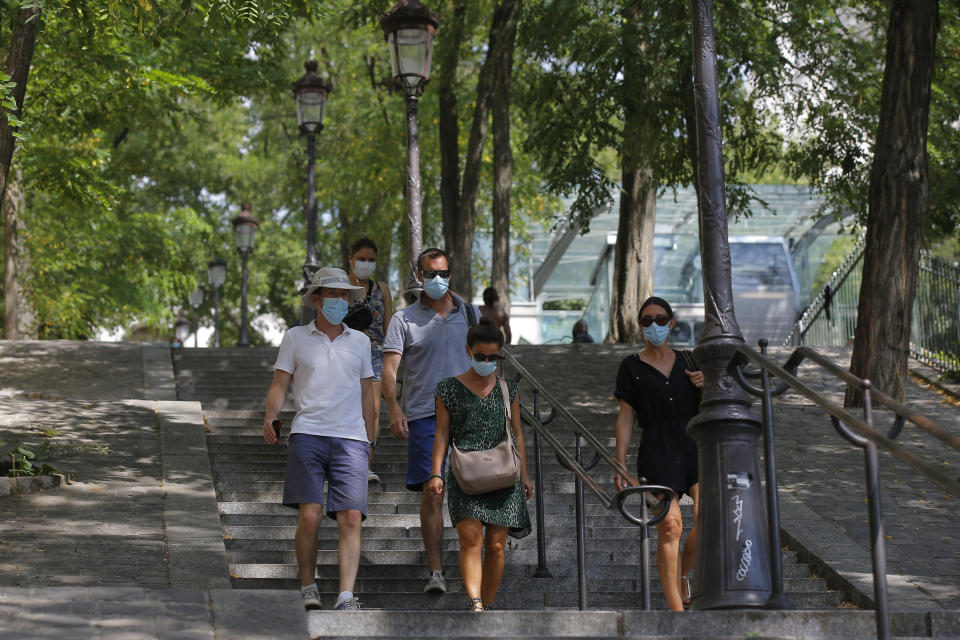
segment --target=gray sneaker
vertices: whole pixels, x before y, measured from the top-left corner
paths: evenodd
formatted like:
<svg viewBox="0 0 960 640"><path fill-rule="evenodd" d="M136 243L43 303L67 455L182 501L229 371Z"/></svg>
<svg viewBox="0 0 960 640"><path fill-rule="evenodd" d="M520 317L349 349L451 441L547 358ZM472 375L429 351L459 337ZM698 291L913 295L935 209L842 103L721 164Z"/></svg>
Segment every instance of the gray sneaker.
<svg viewBox="0 0 960 640"><path fill-rule="evenodd" d="M359 611L361 608L359 601L357 597L351 597L338 604L334 608L334 610L343 611Z"/></svg>
<svg viewBox="0 0 960 640"><path fill-rule="evenodd" d="M317 587L314 585L305 590L301 590L304 605L306 610L314 610L322 608Z"/></svg>
<svg viewBox="0 0 960 640"><path fill-rule="evenodd" d="M447 582L442 570L436 570L431 572L431 576L428 582L424 588L424 593L432 592L434 591L444 595L447 589Z"/></svg>
<svg viewBox="0 0 960 640"><path fill-rule="evenodd" d="M378 483L380 482L380 478L374 471L370 470L368 472L368 483Z"/></svg>

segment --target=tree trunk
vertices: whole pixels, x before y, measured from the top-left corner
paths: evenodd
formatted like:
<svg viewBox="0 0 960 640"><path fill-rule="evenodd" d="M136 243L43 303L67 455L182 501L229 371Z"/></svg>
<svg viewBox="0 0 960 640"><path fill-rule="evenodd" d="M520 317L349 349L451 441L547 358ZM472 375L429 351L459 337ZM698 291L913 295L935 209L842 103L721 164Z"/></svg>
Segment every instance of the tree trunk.
<svg viewBox="0 0 960 640"><path fill-rule="evenodd" d="M512 182L513 160L511 146L510 117L510 92L517 19L521 4L521 0L503 0L499 6L509 14L501 34L494 74L492 96L493 173L494 183L492 208L493 238L491 284L500 294L501 307L509 314L510 301L510 193Z"/></svg>
<svg viewBox="0 0 960 640"><path fill-rule="evenodd" d="M460 202L459 131L456 91L456 73L459 62L459 52L465 30L466 4L464 0L454 1L453 18L449 32L444 35L446 48L439 60L437 79L439 108L438 119L439 139L441 162L441 176L440 183L443 230L445 247L449 250L453 248Z"/></svg>
<svg viewBox="0 0 960 640"><path fill-rule="evenodd" d="M870 379L875 387L902 402L907 368L912 308L915 295L922 235L929 198L926 144L935 43L938 29L938 0L914 0L892 3L888 32L885 70L875 154L871 170L868 215L862 278L851 370L857 376ZM846 406L862 406L863 398L859 390L847 389Z"/></svg>
<svg viewBox="0 0 960 640"><path fill-rule="evenodd" d="M15 177L8 180L3 205L5 226L4 231L5 256L4 289L4 338L9 340L36 339L35 315L26 294L19 274L27 271L28 257L23 247L22 236L24 230L23 217L25 206L25 199L22 187L22 173L18 165L13 170Z"/></svg>
<svg viewBox="0 0 960 640"><path fill-rule="evenodd" d="M637 28L640 5L639 0L634 0L624 7L624 26L622 31L624 132L621 153L621 184L618 233L615 251L610 323L607 341L618 343L639 343L641 334L638 324L639 307L643 299L653 294L653 245L656 199L656 182L648 161L652 141L644 137L643 97L647 92L640 67L640 59L644 54L644 46Z"/></svg>
<svg viewBox="0 0 960 640"><path fill-rule="evenodd" d="M22 288L18 278L17 262L19 242L18 237L19 213L22 209L22 194L12 200L9 207L6 198L7 184L16 144L16 140L5 109L0 109L0 203L4 213L4 262L5 266L4 285L4 334L7 339L17 339L20 334L18 325L21 312L18 303L22 297ZM17 106L14 116L20 118L36 37L37 24L39 20L40 8L36 7L18 10L11 38L10 50L4 62L4 70L15 84L12 90L12 96Z"/></svg>

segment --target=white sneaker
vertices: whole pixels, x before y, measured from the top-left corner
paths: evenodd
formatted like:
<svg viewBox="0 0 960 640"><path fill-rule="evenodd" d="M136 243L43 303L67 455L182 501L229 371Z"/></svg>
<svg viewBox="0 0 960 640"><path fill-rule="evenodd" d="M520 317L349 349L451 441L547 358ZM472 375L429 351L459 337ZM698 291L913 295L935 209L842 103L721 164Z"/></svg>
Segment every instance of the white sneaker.
<svg viewBox="0 0 960 640"><path fill-rule="evenodd" d="M346 611L357 611L361 610L361 606L357 597L353 597L345 600L335 606L333 610Z"/></svg>
<svg viewBox="0 0 960 640"><path fill-rule="evenodd" d="M435 591L444 594L447 589L447 582L442 570L436 570L431 572L431 576L428 582L424 588L424 593Z"/></svg>
<svg viewBox="0 0 960 640"><path fill-rule="evenodd" d="M316 586L312 585L304 590L303 588L301 592L305 609L310 610L321 609L321 604L318 590Z"/></svg>
<svg viewBox="0 0 960 640"><path fill-rule="evenodd" d="M368 483L378 483L380 482L380 478L376 473L369 469L368 474Z"/></svg>

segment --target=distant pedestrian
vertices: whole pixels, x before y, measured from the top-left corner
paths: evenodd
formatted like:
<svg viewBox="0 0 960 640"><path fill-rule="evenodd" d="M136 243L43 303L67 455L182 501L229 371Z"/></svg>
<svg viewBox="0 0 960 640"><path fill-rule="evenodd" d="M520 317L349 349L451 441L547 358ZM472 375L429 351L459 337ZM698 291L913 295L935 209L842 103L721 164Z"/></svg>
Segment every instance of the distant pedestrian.
<svg viewBox="0 0 960 640"><path fill-rule="evenodd" d="M502 333L506 344L512 344L512 337L509 316L500 304L500 297L498 291L492 287L488 287L483 292L482 296L484 304L479 307L480 312L494 323Z"/></svg>
<svg viewBox="0 0 960 640"><path fill-rule="evenodd" d="M703 374L693 366L692 353L673 350L667 343L667 338L676 321L669 303L661 298L651 296L641 306L638 319L646 344L643 350L624 359L617 374L615 394L619 401L619 413L616 424L616 457L624 465L635 423L643 430L637 458L637 474L651 484L667 486L676 492L677 500L671 501L668 513L657 525L657 568L669 609L681 611L691 598L689 574L695 562L699 492L696 444L686 432L687 423L698 413L699 391L703 386ZM694 502L694 522L681 555L680 544L682 521L679 499L686 492ZM616 474L614 480L618 492L627 486L626 480Z"/></svg>
<svg viewBox="0 0 960 640"><path fill-rule="evenodd" d="M351 269L350 282L355 285L363 287L365 294L364 301L369 307L372 313L372 322L363 332L370 338L373 373L372 385L374 400L374 412L376 416L376 432L372 435L375 442L379 434L379 423L383 361L383 343L392 313L392 299L386 282L379 282L372 278L377 266L377 247L373 241L365 237L357 240L351 247L350 262ZM371 468L367 478L372 482L379 482L380 478L372 471L373 453L371 450Z"/></svg>
<svg viewBox="0 0 960 640"><path fill-rule="evenodd" d="M390 413L391 432L398 438L408 440L406 486L408 490L422 491L425 483L430 479L436 419L435 391L439 380L462 373L470 369L470 360L464 349L468 329L480 319L479 310L448 290L451 271L446 253L437 248L427 248L417 258L418 278L424 289L417 301L395 314L390 323L384 345L383 389ZM445 593L447 586L443 568L441 549L443 530L442 497L423 491L420 512L421 531L431 576L424 590ZM396 392L397 373L402 361L403 368L403 392L402 405L397 401Z"/></svg>
<svg viewBox="0 0 960 640"><path fill-rule="evenodd" d="M288 387L293 381L293 397L296 413L291 428L283 500L284 505L298 510L298 524L295 536L295 545L304 605L308 609L320 608L319 593L315 581L318 548L317 534L322 518L324 482L328 483L327 514L336 519L339 532L339 554L340 592L334 609L358 610L360 605L353 592L361 554L361 522L366 517L368 465L371 447L375 446L376 418L373 407L371 351L369 337L342 324L350 300L358 300L364 289L351 284L346 273L341 269L326 267L316 271L304 295L304 303L318 308L316 320L310 324L292 328L284 334L275 366L274 380L267 395L263 434L268 443L278 442L273 423L282 409Z"/></svg>
<svg viewBox="0 0 960 640"><path fill-rule="evenodd" d="M499 329L490 319L484 318L467 333L466 352L470 358L471 368L463 374L443 379L436 387L436 437L434 441L432 471L424 491L441 499L446 490L450 519L458 530L460 548L459 564L471 610L480 611L492 608L504 569L506 537L523 538L531 532L531 524L525 501L532 496L533 486L528 477L516 381L505 380L509 399L505 402L500 377L495 374L503 339ZM448 445L452 444L462 451L490 450L504 441L507 427L511 429L521 464L521 480L512 486L471 496L463 491L452 473L442 476ZM511 407L509 426L506 421L508 403Z"/></svg>
<svg viewBox="0 0 960 640"><path fill-rule="evenodd" d="M581 318L573 325L572 334L574 343L594 343L594 340L588 332L588 324L586 320Z"/></svg>

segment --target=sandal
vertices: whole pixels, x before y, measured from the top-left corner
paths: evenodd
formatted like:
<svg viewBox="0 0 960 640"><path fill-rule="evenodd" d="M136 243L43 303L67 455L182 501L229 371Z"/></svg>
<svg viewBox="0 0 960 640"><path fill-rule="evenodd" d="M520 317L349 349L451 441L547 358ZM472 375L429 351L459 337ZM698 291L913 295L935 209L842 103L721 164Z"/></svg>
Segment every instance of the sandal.
<svg viewBox="0 0 960 640"><path fill-rule="evenodd" d="M481 612L485 609L482 600L478 597L474 597L469 599L470 604L468 609L473 612Z"/></svg>
<svg viewBox="0 0 960 640"><path fill-rule="evenodd" d="M493 610L494 608L494 604L493 602L487 603L488 602L484 602L482 603L483 609L484 611Z"/></svg>
<svg viewBox="0 0 960 640"><path fill-rule="evenodd" d="M680 593L683 606L689 606L691 602L692 596L689 576L684 575L680 579Z"/></svg>

